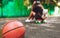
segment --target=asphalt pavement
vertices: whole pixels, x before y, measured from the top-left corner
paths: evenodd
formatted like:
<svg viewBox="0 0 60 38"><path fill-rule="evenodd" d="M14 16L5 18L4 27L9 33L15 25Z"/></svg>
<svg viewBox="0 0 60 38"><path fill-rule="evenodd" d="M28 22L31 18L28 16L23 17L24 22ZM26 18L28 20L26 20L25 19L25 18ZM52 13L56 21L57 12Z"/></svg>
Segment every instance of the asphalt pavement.
<svg viewBox="0 0 60 38"><path fill-rule="evenodd" d="M43 23L43 24L36 24L36 23L26 23L25 20L27 19L27 17L21 17L21 18L2 18L0 19L0 29L3 29L2 27L4 26L5 23L11 20L17 20L23 23L26 29L26 32L25 32L25 38L60 38L60 17L49 17L47 18L47 23ZM1 34L0 35L1 35ZM1 37L1 36L0 36Z"/></svg>

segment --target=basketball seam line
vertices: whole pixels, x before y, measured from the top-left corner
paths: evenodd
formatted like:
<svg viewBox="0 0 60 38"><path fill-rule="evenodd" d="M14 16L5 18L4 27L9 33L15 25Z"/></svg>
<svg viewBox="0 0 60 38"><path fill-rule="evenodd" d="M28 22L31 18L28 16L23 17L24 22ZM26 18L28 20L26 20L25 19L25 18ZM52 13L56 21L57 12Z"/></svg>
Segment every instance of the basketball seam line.
<svg viewBox="0 0 60 38"><path fill-rule="evenodd" d="M8 31L1 35L4 35L9 32L18 28L24 27L25 26L20 26L22 27L19 27L12 29Z"/></svg>

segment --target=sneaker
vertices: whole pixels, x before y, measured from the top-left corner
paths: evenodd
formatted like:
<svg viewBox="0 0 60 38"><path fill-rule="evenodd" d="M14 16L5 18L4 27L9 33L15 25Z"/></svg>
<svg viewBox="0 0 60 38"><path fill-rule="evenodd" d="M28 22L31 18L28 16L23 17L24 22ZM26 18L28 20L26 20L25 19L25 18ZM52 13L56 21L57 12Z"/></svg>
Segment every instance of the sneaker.
<svg viewBox="0 0 60 38"><path fill-rule="evenodd" d="M44 20L45 23L48 21Z"/></svg>
<svg viewBox="0 0 60 38"><path fill-rule="evenodd" d="M42 21L40 22L42 23L46 23L48 21L44 20Z"/></svg>
<svg viewBox="0 0 60 38"><path fill-rule="evenodd" d="M35 20L36 24L41 24L41 21L36 21Z"/></svg>
<svg viewBox="0 0 60 38"><path fill-rule="evenodd" d="M28 19L26 20L24 21L26 22L30 22L32 21Z"/></svg>

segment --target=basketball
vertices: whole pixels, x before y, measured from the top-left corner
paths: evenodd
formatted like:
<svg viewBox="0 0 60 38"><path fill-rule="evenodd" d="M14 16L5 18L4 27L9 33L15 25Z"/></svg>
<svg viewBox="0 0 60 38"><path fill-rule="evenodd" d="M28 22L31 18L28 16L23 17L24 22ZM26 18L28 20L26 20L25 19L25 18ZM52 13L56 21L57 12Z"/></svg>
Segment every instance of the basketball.
<svg viewBox="0 0 60 38"><path fill-rule="evenodd" d="M17 21L13 20L15 21L10 21L4 24L3 26L2 33L2 37L5 38L24 38L25 31L25 27L24 26L21 22Z"/></svg>

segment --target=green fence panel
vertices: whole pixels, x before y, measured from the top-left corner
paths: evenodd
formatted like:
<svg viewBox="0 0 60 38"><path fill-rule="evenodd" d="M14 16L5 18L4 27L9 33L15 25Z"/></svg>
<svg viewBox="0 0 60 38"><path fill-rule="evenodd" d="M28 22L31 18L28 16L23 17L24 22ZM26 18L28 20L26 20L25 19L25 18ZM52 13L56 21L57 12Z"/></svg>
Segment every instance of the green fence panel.
<svg viewBox="0 0 60 38"><path fill-rule="evenodd" d="M2 15L1 16L2 11L0 6L0 18Z"/></svg>
<svg viewBox="0 0 60 38"><path fill-rule="evenodd" d="M4 16L9 17L16 16L14 17L18 16L22 17L23 16L28 16L29 11L28 11L26 6L24 6L24 0L9 0L11 1L7 0L3 0L3 9L2 7L3 11L3 17L6 17Z"/></svg>
<svg viewBox="0 0 60 38"><path fill-rule="evenodd" d="M48 10L49 4L43 4L43 5L46 10L47 8Z"/></svg>
<svg viewBox="0 0 60 38"><path fill-rule="evenodd" d="M55 6L54 4L49 4L49 14L52 15L54 14Z"/></svg>
<svg viewBox="0 0 60 38"><path fill-rule="evenodd" d="M14 3L12 2L8 2L8 4L3 7L3 16L8 16L6 17L14 16L15 15L14 11L15 13L14 8Z"/></svg>

